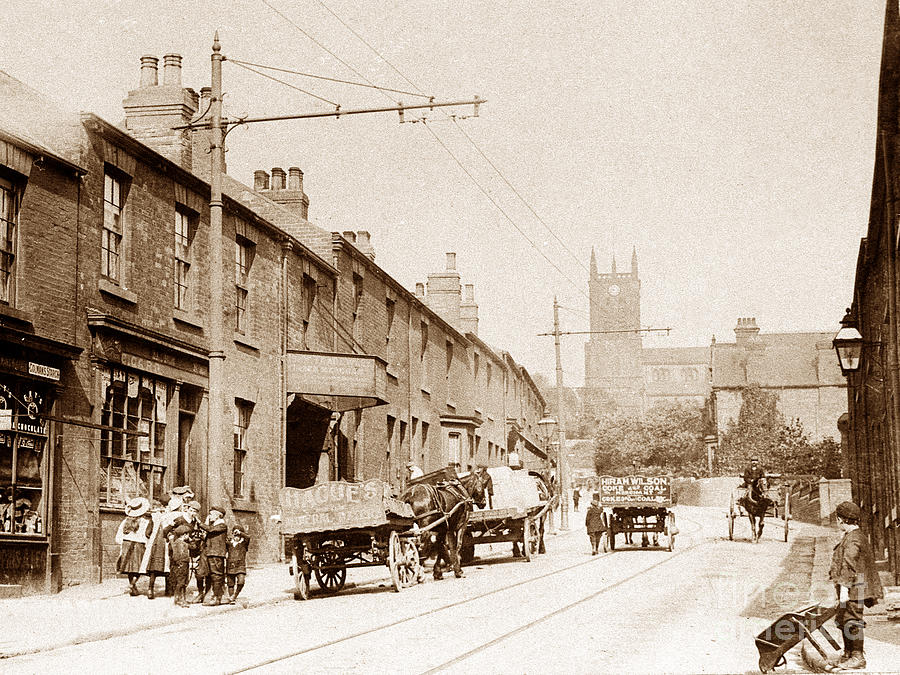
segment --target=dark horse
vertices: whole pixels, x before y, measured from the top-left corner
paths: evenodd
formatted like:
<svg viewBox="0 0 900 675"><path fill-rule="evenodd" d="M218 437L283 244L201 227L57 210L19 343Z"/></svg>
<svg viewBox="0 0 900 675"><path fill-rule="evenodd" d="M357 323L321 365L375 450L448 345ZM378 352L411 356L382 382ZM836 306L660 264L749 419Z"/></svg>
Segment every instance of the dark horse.
<svg viewBox="0 0 900 675"><path fill-rule="evenodd" d="M423 552L423 557L436 556L433 572L435 579L442 579L441 561L446 561L453 569L457 577L463 577L459 554L459 550L467 524L472 501L480 508L484 508L486 503L485 478L481 472L472 472L456 479L435 485L424 483L414 484L403 494L402 499L411 505L419 527L423 528L450 514L446 520L432 529L427 541L434 539L434 546L425 546Z"/></svg>
<svg viewBox="0 0 900 675"><path fill-rule="evenodd" d="M751 524L752 540L755 544L762 536L764 525L764 520L767 510L773 506L774 502L766 496L768 486L767 479L763 476L751 481L745 495L738 500L738 504L742 506L746 512Z"/></svg>

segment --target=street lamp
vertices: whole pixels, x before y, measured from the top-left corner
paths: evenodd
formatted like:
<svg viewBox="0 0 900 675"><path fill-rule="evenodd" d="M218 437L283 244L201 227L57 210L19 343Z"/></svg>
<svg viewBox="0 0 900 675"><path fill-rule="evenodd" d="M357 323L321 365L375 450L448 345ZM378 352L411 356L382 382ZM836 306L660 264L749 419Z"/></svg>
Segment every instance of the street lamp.
<svg viewBox="0 0 900 675"><path fill-rule="evenodd" d="M539 432L547 456L548 478L549 480L549 470L553 463L553 454L551 450L552 446L551 440L557 425L557 420L550 416L549 411L545 409L543 418L538 421ZM555 532L555 524L553 521L553 512L551 509L550 514L550 530ZM559 458L556 452L557 468L557 474L559 474Z"/></svg>
<svg viewBox="0 0 900 675"><path fill-rule="evenodd" d="M862 336L855 325L855 321L851 314L849 307L841 321L841 328L833 339L833 343L842 373L845 377L859 370L862 349L864 342Z"/></svg>

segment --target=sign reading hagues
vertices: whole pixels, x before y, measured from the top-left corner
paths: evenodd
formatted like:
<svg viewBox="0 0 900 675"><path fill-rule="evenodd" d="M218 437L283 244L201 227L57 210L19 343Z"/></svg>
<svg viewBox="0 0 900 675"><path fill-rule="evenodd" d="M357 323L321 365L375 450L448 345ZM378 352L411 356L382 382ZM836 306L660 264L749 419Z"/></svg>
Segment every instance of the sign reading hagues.
<svg viewBox="0 0 900 675"><path fill-rule="evenodd" d="M385 521L384 493L386 484L376 478L363 483L329 482L303 489L285 488L281 489L282 528L285 533L296 533L322 531L331 528L364 527Z"/></svg>
<svg viewBox="0 0 900 675"><path fill-rule="evenodd" d="M648 504L667 505L671 500L671 479L666 476L601 476L600 481L600 501L603 506L638 506Z"/></svg>

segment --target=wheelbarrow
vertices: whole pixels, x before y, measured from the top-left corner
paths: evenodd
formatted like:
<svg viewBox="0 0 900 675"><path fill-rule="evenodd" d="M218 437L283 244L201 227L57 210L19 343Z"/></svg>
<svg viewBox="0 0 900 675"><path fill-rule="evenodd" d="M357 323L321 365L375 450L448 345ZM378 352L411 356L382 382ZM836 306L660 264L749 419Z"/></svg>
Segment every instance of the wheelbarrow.
<svg viewBox="0 0 900 675"><path fill-rule="evenodd" d="M807 640L816 652L809 650L805 641L802 648L804 660L818 672L825 672L829 669L828 665L836 661L836 655L827 653L825 649L816 639L813 632L818 631L834 649L841 650L841 646L824 627L825 623L834 617L837 611L836 607L827 607L813 605L797 611L784 614L756 637L755 643L759 653L759 668L762 673L772 672L775 667L786 665L785 653L802 641Z"/></svg>

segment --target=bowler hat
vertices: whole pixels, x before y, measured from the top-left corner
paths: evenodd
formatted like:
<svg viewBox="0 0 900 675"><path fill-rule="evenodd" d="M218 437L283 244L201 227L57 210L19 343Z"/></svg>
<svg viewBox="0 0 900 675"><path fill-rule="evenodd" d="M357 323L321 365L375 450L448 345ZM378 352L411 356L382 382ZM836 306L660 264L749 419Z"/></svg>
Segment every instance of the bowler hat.
<svg viewBox="0 0 900 675"><path fill-rule="evenodd" d="M144 497L137 497L128 502L125 507L125 514L129 517L139 517L147 513L150 508L150 503L148 499Z"/></svg>
<svg viewBox="0 0 900 675"><path fill-rule="evenodd" d="M859 521L861 516L861 510L855 503L848 501L844 501L838 505L835 512L837 516L845 520Z"/></svg>

